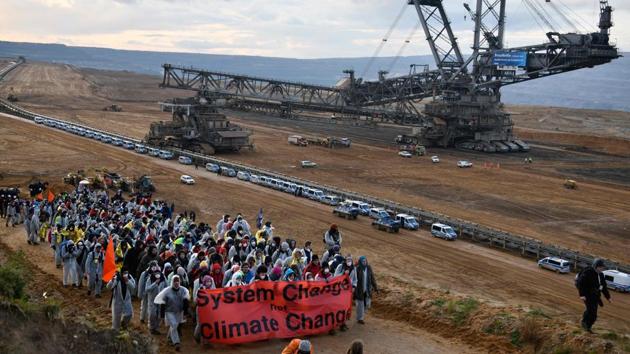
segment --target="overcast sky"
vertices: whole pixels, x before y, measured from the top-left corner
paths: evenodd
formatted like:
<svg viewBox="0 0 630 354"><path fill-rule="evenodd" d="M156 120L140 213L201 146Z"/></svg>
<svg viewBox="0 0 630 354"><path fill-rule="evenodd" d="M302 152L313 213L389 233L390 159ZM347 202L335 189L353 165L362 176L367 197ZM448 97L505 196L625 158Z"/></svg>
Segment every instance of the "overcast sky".
<svg viewBox="0 0 630 354"><path fill-rule="evenodd" d="M48 43L139 50L187 52L218 54L235 54L303 58L348 57L370 57L407 0L137 0L0 0L0 40ZM521 0L508 0L506 45L513 46L542 43L545 39L544 30L538 25ZM599 0L551 0L574 21L594 29L596 25ZM465 0L444 0L445 5L463 52L469 52L473 23L466 14L462 4ZM630 0L609 0L616 9L611 39L624 51L630 50ZM418 22L417 15L412 6L407 6L405 13L380 55L395 55ZM402 55L430 54L423 33L418 30ZM552 19L559 24L558 30L569 30L568 26L557 14ZM529 0L544 4L546 0Z"/></svg>

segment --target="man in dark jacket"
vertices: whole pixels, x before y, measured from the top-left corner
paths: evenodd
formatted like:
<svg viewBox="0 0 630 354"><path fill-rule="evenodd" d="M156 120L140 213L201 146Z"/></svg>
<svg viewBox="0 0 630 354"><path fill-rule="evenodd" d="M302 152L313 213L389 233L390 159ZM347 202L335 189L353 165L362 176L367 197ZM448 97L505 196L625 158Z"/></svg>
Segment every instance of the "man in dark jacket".
<svg viewBox="0 0 630 354"><path fill-rule="evenodd" d="M592 267L587 267L581 271L577 278L577 285L579 292L580 299L585 303L585 309L581 323L582 328L590 333L593 333L591 329L597 318L598 305L603 307L603 302L601 298L602 292L609 303L611 299L606 283L603 272L605 269L604 261L600 259L595 259Z"/></svg>
<svg viewBox="0 0 630 354"><path fill-rule="evenodd" d="M366 256L361 256L357 265L350 274L350 277L354 292L353 296L356 303L357 322L360 324L364 324L364 317L365 313L370 306L371 305L372 291L378 292L377 286L372 269L368 264Z"/></svg>

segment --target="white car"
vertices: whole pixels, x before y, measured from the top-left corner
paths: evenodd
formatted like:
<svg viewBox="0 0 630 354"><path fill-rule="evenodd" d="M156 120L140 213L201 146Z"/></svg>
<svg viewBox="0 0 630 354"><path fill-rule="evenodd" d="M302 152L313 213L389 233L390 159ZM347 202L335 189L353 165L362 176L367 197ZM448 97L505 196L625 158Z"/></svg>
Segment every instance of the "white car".
<svg viewBox="0 0 630 354"><path fill-rule="evenodd" d="M457 162L457 166L461 168L469 168L473 166L473 163L465 160L461 160Z"/></svg>
<svg viewBox="0 0 630 354"><path fill-rule="evenodd" d="M304 168L309 168L316 167L317 165L316 163L311 161L305 160L303 161L301 161L301 166Z"/></svg>
<svg viewBox="0 0 630 354"><path fill-rule="evenodd" d="M187 175L183 175L180 177L180 181L185 184L190 185L196 184L195 183L195 181L191 176Z"/></svg>
<svg viewBox="0 0 630 354"><path fill-rule="evenodd" d="M406 151L401 151L397 154L400 156L406 158L411 158L413 156L410 152Z"/></svg>
<svg viewBox="0 0 630 354"><path fill-rule="evenodd" d="M432 163L439 163L440 161L439 157L437 156L432 156L431 159Z"/></svg>

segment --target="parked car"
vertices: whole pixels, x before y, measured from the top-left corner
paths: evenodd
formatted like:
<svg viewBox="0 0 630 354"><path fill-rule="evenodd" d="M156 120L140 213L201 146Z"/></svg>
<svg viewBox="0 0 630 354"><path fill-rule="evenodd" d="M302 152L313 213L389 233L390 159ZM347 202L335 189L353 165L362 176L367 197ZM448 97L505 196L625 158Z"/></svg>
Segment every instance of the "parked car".
<svg viewBox="0 0 630 354"><path fill-rule="evenodd" d="M185 184L190 185L196 184L195 183L195 181L191 176L187 175L183 175L180 177L180 181Z"/></svg>
<svg viewBox="0 0 630 354"><path fill-rule="evenodd" d="M161 152L157 149L153 148L148 148L148 153L150 156L157 157L159 156L159 152Z"/></svg>
<svg viewBox="0 0 630 354"><path fill-rule="evenodd" d="M418 230L420 226L420 225L416 218L412 216L405 214L397 214L395 218L395 220L399 221L401 225L401 227L406 229L413 230Z"/></svg>
<svg viewBox="0 0 630 354"><path fill-rule="evenodd" d="M457 234L452 227L441 223L434 223L431 227L431 232L434 237L442 238L448 240L456 240L457 238Z"/></svg>
<svg viewBox="0 0 630 354"><path fill-rule="evenodd" d="M373 226L380 230L386 231L391 233L395 233L399 232L400 227L400 223L392 218L388 214L387 216L374 220L372 223Z"/></svg>
<svg viewBox="0 0 630 354"><path fill-rule="evenodd" d="M160 150L159 153L159 158L167 160L170 160L174 158L174 154L172 152L163 150Z"/></svg>
<svg viewBox="0 0 630 354"><path fill-rule="evenodd" d="M302 161L301 162L301 167L304 168L312 168L317 166L318 165L314 162L308 160L304 160Z"/></svg>
<svg viewBox="0 0 630 354"><path fill-rule="evenodd" d="M248 181L250 180L251 173L244 171L239 171L236 176L239 180Z"/></svg>
<svg viewBox="0 0 630 354"><path fill-rule="evenodd" d="M413 154L407 151L401 151L397 154L400 156L405 158L409 158L413 157Z"/></svg>
<svg viewBox="0 0 630 354"><path fill-rule="evenodd" d="M361 215L369 216L371 206L368 203L359 201L351 200L346 200L345 202L350 204L350 205L359 209L360 216Z"/></svg>
<svg viewBox="0 0 630 354"><path fill-rule="evenodd" d="M432 163L439 163L440 161L439 157L437 156L432 156L431 159Z"/></svg>
<svg viewBox="0 0 630 354"><path fill-rule="evenodd" d="M207 170L211 172L216 173L222 168L218 165L213 163L207 163L205 166L206 170Z"/></svg>
<svg viewBox="0 0 630 354"><path fill-rule="evenodd" d="M224 166L222 166L221 169L221 174L225 176L232 177L236 177L237 174L235 170L231 168Z"/></svg>
<svg viewBox="0 0 630 354"><path fill-rule="evenodd" d="M369 212L369 217L373 219L378 219L376 220L386 217L390 217L389 213L384 209L382 208L371 208Z"/></svg>
<svg viewBox="0 0 630 354"><path fill-rule="evenodd" d="M181 164L188 165L192 165L192 158L191 158L187 156L179 156L178 161Z"/></svg>
<svg viewBox="0 0 630 354"><path fill-rule="evenodd" d="M45 119L41 117L37 116L34 117L34 122L38 124L40 124L44 123Z"/></svg>
<svg viewBox="0 0 630 354"><path fill-rule="evenodd" d="M470 162L466 160L461 160L457 162L457 166L461 168L469 168L473 166L472 162Z"/></svg>
<svg viewBox="0 0 630 354"><path fill-rule="evenodd" d="M123 147L126 149L131 150L135 148L135 144L133 142L129 141L124 141L123 143Z"/></svg>
<svg viewBox="0 0 630 354"><path fill-rule="evenodd" d="M338 217L343 217L347 219L356 219L360 212L358 208L354 207L350 204L345 202L340 204L335 208L333 210L333 214L340 216Z"/></svg>
<svg viewBox="0 0 630 354"><path fill-rule="evenodd" d="M606 270L603 272L608 288L621 292L630 292L630 274L624 273L617 270Z"/></svg>
<svg viewBox="0 0 630 354"><path fill-rule="evenodd" d="M147 149L144 145L140 144L135 144L135 152L142 154L146 154L148 151Z"/></svg>
<svg viewBox="0 0 630 354"><path fill-rule="evenodd" d="M548 269L554 271L558 273L569 273L571 270L571 263L567 260L562 259L557 257L546 257L538 261L538 266L542 268Z"/></svg>
<svg viewBox="0 0 630 354"><path fill-rule="evenodd" d="M342 200L338 197L333 195L324 195L320 201L325 204L327 204L333 206L339 205L339 204L341 201Z"/></svg>
<svg viewBox="0 0 630 354"><path fill-rule="evenodd" d="M259 176L257 175L252 174L251 176L250 174L250 178L249 181L253 183L258 184L259 182Z"/></svg>
<svg viewBox="0 0 630 354"><path fill-rule="evenodd" d="M121 139L117 138L113 138L112 140L112 144L116 146L121 146L123 145L123 141Z"/></svg>
<svg viewBox="0 0 630 354"><path fill-rule="evenodd" d="M101 141L105 143L110 144L112 143L112 137L111 137L107 135L103 135Z"/></svg>

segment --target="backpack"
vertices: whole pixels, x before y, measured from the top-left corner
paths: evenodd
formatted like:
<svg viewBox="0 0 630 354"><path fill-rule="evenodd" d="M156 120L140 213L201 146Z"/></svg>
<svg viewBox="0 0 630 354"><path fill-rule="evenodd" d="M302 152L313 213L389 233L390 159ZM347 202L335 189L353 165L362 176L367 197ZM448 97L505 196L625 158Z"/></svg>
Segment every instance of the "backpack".
<svg viewBox="0 0 630 354"><path fill-rule="evenodd" d="M580 272L575 276L574 283L575 287L579 290L581 287L583 282L584 272L586 268L584 268L580 270Z"/></svg>

